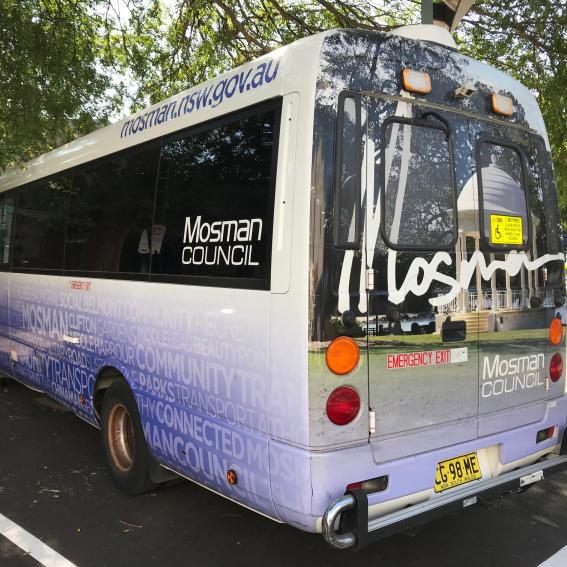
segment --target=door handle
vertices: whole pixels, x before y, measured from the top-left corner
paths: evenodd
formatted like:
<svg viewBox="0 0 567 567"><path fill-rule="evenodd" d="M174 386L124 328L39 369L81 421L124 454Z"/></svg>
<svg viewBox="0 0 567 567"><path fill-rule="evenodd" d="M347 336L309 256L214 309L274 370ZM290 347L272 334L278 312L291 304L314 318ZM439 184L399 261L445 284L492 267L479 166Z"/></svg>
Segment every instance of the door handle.
<svg viewBox="0 0 567 567"><path fill-rule="evenodd" d="M449 319L442 323L441 334L442 342L452 342L461 341L466 339L466 321L452 321Z"/></svg>
<svg viewBox="0 0 567 567"><path fill-rule="evenodd" d="M78 337L74 337L63 334L63 341L69 343L74 344L78 344L80 343L80 339Z"/></svg>

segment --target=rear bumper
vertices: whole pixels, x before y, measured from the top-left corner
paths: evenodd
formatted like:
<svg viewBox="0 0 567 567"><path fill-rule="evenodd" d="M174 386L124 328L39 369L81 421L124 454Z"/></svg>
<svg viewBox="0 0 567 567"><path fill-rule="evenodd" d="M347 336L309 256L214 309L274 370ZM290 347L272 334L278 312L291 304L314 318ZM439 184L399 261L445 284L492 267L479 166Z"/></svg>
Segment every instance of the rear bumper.
<svg viewBox="0 0 567 567"><path fill-rule="evenodd" d="M496 478L481 483L452 490L436 498L368 521L368 500L365 492L358 490L354 490L337 499L327 508L322 521L322 530L324 538L330 546L337 549L354 548L359 549L374 541L426 522L436 517L465 508L482 500L517 490L542 479L567 469L567 455L552 455L546 460L505 473ZM564 438L564 445L561 452L567 450Z"/></svg>

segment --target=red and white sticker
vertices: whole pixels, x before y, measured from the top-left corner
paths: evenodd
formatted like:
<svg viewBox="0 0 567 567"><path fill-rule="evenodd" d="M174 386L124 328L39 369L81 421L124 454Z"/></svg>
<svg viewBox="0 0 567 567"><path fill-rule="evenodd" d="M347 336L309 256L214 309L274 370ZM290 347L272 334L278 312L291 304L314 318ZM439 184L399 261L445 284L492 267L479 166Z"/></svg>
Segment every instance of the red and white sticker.
<svg viewBox="0 0 567 567"><path fill-rule="evenodd" d="M393 369L414 368L466 362L468 359L468 350L465 346L464 348L448 349L395 354L388 354L387 359L387 369Z"/></svg>
<svg viewBox="0 0 567 567"><path fill-rule="evenodd" d="M78 280L71 280L70 284L70 288L75 290L86 291L90 291L92 285L90 281Z"/></svg>

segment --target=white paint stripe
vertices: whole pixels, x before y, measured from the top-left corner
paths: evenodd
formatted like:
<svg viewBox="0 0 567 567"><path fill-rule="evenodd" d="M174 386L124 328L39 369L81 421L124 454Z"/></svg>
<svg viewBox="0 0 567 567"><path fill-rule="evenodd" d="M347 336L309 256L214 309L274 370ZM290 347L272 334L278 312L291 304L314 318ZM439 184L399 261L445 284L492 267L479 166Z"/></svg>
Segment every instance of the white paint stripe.
<svg viewBox="0 0 567 567"><path fill-rule="evenodd" d="M45 567L76 567L76 566L45 544L40 540L1 514L0 515L0 533L9 540L39 562Z"/></svg>
<svg viewBox="0 0 567 567"><path fill-rule="evenodd" d="M566 546L539 566L540 567L565 567L567 564L567 546Z"/></svg>

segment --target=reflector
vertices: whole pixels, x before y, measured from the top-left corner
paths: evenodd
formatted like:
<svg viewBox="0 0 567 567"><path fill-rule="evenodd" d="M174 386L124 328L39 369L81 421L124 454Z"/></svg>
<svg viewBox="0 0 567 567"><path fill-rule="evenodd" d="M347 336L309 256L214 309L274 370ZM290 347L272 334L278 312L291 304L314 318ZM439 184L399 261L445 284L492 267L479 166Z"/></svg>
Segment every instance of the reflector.
<svg viewBox="0 0 567 567"><path fill-rule="evenodd" d="M350 373L358 364L360 357L360 352L357 343L352 339L348 337L338 337L331 342L328 347L326 353L326 362L329 369L336 374L341 375Z"/></svg>
<svg viewBox="0 0 567 567"><path fill-rule="evenodd" d="M341 386L333 391L328 398L326 406L327 415L332 422L337 425L345 425L354 420L358 413L360 408L360 399L358 393L352 387L346 386Z"/></svg>
<svg viewBox="0 0 567 567"><path fill-rule="evenodd" d="M552 319L549 329L549 338L552 345L558 345L561 343L563 332L563 328L562 323L560 318L556 317Z"/></svg>
<svg viewBox="0 0 567 567"><path fill-rule="evenodd" d="M558 352L552 356L550 363L549 370L550 377L553 382L557 382L561 378L563 367L562 357Z"/></svg>

